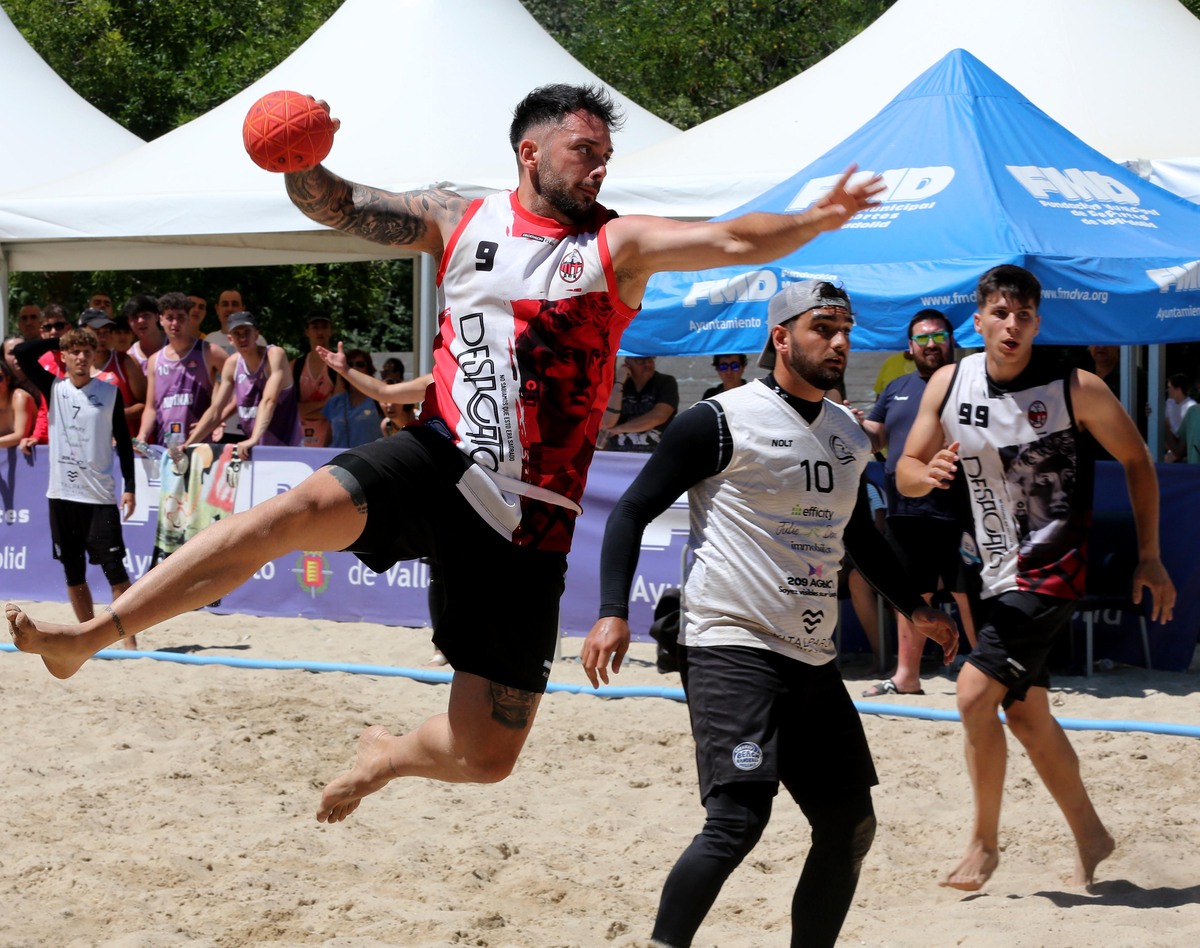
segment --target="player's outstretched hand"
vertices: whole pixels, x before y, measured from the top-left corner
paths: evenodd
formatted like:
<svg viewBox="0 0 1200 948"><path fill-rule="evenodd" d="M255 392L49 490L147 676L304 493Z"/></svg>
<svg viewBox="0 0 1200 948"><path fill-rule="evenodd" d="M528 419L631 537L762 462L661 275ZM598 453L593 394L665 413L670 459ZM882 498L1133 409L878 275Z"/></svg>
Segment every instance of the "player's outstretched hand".
<svg viewBox="0 0 1200 948"><path fill-rule="evenodd" d="M944 664L949 665L957 654L959 639L958 627L954 621L943 611L926 606L915 610L911 620L915 630L941 645L943 650Z"/></svg>
<svg viewBox="0 0 1200 948"><path fill-rule="evenodd" d="M319 357L331 368L340 375L344 375L348 370L348 361L343 349L343 343L339 340L336 352L319 345L314 348Z"/></svg>
<svg viewBox="0 0 1200 948"><path fill-rule="evenodd" d="M581 650L581 659L586 675L594 688L598 688L601 680L607 685L609 681L608 672L610 661L613 674L619 673L624 657L628 650L630 641L630 630L627 620L616 617L604 617L596 622L586 637Z"/></svg>
<svg viewBox="0 0 1200 948"><path fill-rule="evenodd" d="M853 181L858 166L852 164L843 174L834 187L814 204L811 212L819 229L827 231L839 228L858 212L877 203L875 198L887 189L881 175L875 174Z"/></svg>

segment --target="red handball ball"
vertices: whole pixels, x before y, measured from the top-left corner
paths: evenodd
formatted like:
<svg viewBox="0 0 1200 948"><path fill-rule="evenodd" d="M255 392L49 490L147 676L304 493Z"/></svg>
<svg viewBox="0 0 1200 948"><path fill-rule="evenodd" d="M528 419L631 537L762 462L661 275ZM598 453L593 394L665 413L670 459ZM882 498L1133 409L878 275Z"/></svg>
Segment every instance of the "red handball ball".
<svg viewBox="0 0 1200 948"><path fill-rule="evenodd" d="M287 90L267 93L253 104L246 116L243 126L243 140L246 151L257 165L266 170L279 173L304 171L314 167L326 157L331 149L337 126L327 109L310 96Z"/></svg>

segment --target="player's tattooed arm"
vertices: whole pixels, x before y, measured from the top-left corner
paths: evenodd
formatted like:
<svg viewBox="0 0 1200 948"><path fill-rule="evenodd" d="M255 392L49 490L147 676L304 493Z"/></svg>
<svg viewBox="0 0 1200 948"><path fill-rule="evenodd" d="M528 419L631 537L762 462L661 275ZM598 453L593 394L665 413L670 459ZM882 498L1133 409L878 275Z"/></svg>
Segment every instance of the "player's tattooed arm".
<svg viewBox="0 0 1200 948"><path fill-rule="evenodd" d="M449 233L462 217L469 202L456 192L440 189L396 193L347 181L319 166L309 171L285 174L287 192L291 200L305 215L321 224L385 245L409 247L439 254L443 247L443 233Z"/></svg>

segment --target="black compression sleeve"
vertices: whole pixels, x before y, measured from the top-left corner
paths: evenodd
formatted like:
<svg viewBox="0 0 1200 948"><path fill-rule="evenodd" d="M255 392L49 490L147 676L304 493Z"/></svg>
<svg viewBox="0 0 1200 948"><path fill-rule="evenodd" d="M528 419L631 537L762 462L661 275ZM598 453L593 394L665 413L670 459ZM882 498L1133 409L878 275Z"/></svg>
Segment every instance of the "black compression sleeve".
<svg viewBox="0 0 1200 948"><path fill-rule="evenodd" d="M114 405L112 421L112 431L124 483L123 492L136 493L136 483L132 439L124 413L125 409L122 394L118 390Z"/></svg>
<svg viewBox="0 0 1200 948"><path fill-rule="evenodd" d="M728 450L722 450L724 418L715 402L701 402L677 417L665 431L658 447L617 503L607 521L601 553L600 616L628 617L628 600L639 556L641 539L645 526L700 480L717 473L729 464Z"/></svg>
<svg viewBox="0 0 1200 948"><path fill-rule="evenodd" d="M28 340L14 347L13 354L28 379L42 392L45 399L49 400L52 386L57 376L47 370L38 361L46 352L57 351L59 347L58 337L52 338Z"/></svg>
<svg viewBox="0 0 1200 948"><path fill-rule="evenodd" d="M926 604L923 598L913 591L914 585L890 545L874 524L866 489L865 476L860 485L858 501L845 532L845 546L855 565L871 585L890 603L909 619L914 610Z"/></svg>

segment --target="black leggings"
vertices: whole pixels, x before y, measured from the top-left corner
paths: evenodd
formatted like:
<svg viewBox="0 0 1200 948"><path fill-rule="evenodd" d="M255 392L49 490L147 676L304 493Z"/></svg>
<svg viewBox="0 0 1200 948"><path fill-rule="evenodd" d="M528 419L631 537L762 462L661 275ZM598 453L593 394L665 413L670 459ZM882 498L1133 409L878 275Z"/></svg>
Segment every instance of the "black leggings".
<svg viewBox="0 0 1200 948"><path fill-rule="evenodd" d="M704 827L680 857L665 882L652 937L658 943L676 948L688 946L728 877L757 843L770 817L775 785L768 783L735 783L716 788L706 801L707 820ZM804 803L801 807L812 828L812 844L792 900L792 948L829 948L835 944L855 892L862 862L873 841L876 824L869 789L857 793Z"/></svg>

